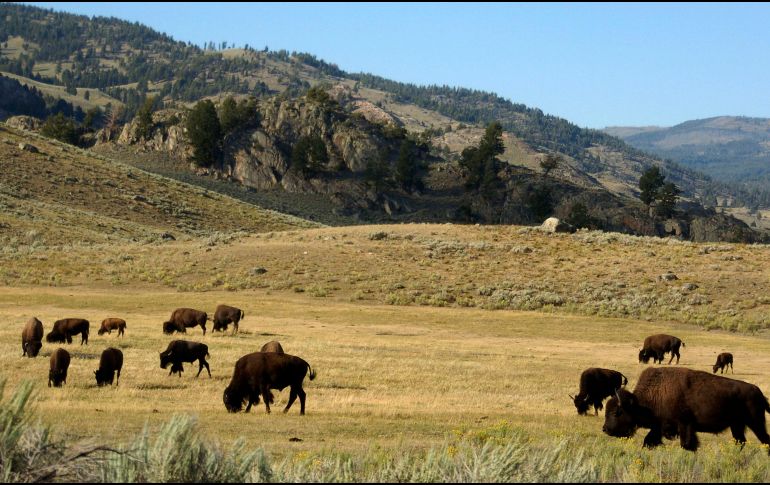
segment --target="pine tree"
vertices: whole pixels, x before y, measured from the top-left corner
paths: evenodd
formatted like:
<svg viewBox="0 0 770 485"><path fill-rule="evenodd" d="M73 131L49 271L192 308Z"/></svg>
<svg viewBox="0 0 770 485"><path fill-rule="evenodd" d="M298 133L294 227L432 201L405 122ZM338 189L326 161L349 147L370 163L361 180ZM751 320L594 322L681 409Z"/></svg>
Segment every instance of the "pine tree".
<svg viewBox="0 0 770 485"><path fill-rule="evenodd" d="M214 104L209 100L204 100L197 103L190 113L187 122L188 137L193 147L193 161L200 166L210 166L219 160L221 150L222 132L220 124Z"/></svg>

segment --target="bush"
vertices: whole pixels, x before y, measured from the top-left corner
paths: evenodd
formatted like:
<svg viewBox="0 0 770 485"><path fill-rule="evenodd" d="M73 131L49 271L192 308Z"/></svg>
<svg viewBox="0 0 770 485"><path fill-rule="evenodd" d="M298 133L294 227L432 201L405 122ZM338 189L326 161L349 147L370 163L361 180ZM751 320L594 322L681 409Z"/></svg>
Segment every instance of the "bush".
<svg viewBox="0 0 770 485"><path fill-rule="evenodd" d="M68 144L77 145L79 138L78 131L75 123L72 119L65 117L62 113L58 113L55 115L48 117L41 127L41 134L44 136L55 139Z"/></svg>

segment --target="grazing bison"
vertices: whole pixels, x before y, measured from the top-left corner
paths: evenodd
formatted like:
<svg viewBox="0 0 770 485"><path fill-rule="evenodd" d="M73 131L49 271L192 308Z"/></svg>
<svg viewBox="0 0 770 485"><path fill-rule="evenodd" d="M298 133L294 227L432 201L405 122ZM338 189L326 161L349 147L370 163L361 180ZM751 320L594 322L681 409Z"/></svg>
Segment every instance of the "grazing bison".
<svg viewBox="0 0 770 485"><path fill-rule="evenodd" d="M746 443L745 428L749 427L763 444L770 444L770 440L765 427L765 412L770 412L770 405L760 389L752 384L685 368L648 368L642 372L633 393L621 389L607 404L603 431L610 436L630 438L638 427L650 429L644 440L644 446L652 448L661 444L664 436L670 440L679 435L681 447L695 452L699 445L696 432L719 433L729 427L735 440L742 444Z"/></svg>
<svg viewBox="0 0 770 485"><path fill-rule="evenodd" d="M22 346L23 352L22 356L27 356L31 358L37 356L42 346L42 340L44 332L42 322L35 317L31 317L28 321L22 331Z"/></svg>
<svg viewBox="0 0 770 485"><path fill-rule="evenodd" d="M680 357L679 351L680 346L687 347L679 338L664 334L658 334L647 337L644 341L643 347L639 352L639 362L648 363L651 357L654 363L660 362L662 364L665 353L671 352L671 358L669 362L670 365L674 357L676 357L678 365Z"/></svg>
<svg viewBox="0 0 770 485"><path fill-rule="evenodd" d="M200 343L181 340L175 340L170 342L166 350L160 353L160 367L165 369L171 364L169 375L176 372L180 378L183 371L183 362L187 362L191 363L198 359L199 362L199 371L196 377L198 377L205 366L209 375L211 378L210 368L205 358L209 355L207 345Z"/></svg>
<svg viewBox="0 0 770 485"><path fill-rule="evenodd" d="M90 324L88 320L76 318L60 319L55 322L52 330L46 337L47 342L52 343L61 343L65 342L71 344L73 335L81 334L81 345L88 343L89 329Z"/></svg>
<svg viewBox="0 0 770 485"><path fill-rule="evenodd" d="M208 319L207 313L201 311L188 308L177 308L172 314L169 320L163 323L163 332L169 334L175 331L183 333L186 333L186 328L200 325L205 336L206 332L206 322Z"/></svg>
<svg viewBox="0 0 770 485"><path fill-rule="evenodd" d="M733 355L730 353L722 353L717 356L716 364L713 367L713 373L717 373L715 372L720 369L720 373L724 373L725 367L729 366L734 375L733 364Z"/></svg>
<svg viewBox="0 0 770 485"><path fill-rule="evenodd" d="M580 389L578 394L574 397L570 395L573 401L579 415L586 415L590 405L594 406L596 416L603 407L603 400L608 397L612 396L617 390L626 385L628 381L626 377L619 372L613 370L598 368L589 368L582 372L580 379Z"/></svg>
<svg viewBox="0 0 770 485"><path fill-rule="evenodd" d="M281 345L278 341L270 341L262 346L259 352L272 352L284 354L284 351Z"/></svg>
<svg viewBox="0 0 770 485"><path fill-rule="evenodd" d="M249 412L253 404L258 404L261 395L265 403L267 413L270 413L270 403L274 402L270 389L281 390L288 386L290 387L289 401L283 411L287 413L298 396L300 400L300 415L304 415L306 394L301 386L308 369L310 381L317 376L308 363L299 357L281 353L271 353L255 352L241 357L236 363L233 376L223 395L224 404L229 412L238 412L242 409L244 402L248 402L245 411Z"/></svg>
<svg viewBox="0 0 770 485"><path fill-rule="evenodd" d="M237 333L239 329L239 321L244 318L245 314L241 309L225 305L217 305L213 320L213 331L226 331L229 324L233 322L234 326L233 334Z"/></svg>
<svg viewBox="0 0 770 485"><path fill-rule="evenodd" d="M51 354L48 387L51 387L52 383L54 387L61 387L63 383L66 383L67 374L70 361L70 354L65 349L59 348Z"/></svg>
<svg viewBox="0 0 770 485"><path fill-rule="evenodd" d="M107 385L107 384L112 385L115 378L115 373L117 370L117 380L116 385L119 385L119 379L123 363L123 353L118 349L110 347L106 349L102 352L99 365L99 369L94 372L96 377L97 385L100 387Z"/></svg>
<svg viewBox="0 0 770 485"><path fill-rule="evenodd" d="M127 327L125 320L118 318L105 318L101 323L100 329L98 331L98 335L102 335L105 333L111 334L111 330L118 330L118 337L123 336L125 331L126 325Z"/></svg>

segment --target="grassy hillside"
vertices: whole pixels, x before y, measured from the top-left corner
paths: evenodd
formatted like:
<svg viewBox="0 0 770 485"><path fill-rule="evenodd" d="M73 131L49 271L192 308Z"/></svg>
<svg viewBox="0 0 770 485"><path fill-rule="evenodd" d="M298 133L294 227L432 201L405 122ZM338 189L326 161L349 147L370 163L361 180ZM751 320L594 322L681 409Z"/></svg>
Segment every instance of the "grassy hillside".
<svg viewBox="0 0 770 485"><path fill-rule="evenodd" d="M315 224L296 218L264 210L222 195L151 174L71 146L0 125L0 202L4 210L0 214L0 236L6 248L27 244L48 246L95 242L153 240L168 232L177 237L242 231L258 232L310 227ZM22 144L32 145L39 153L34 153L20 148Z"/></svg>
<svg viewBox="0 0 770 485"><path fill-rule="evenodd" d="M261 289L287 295L302 293L323 300L437 307L529 310L692 323L707 329L724 329L755 332L770 327L767 311L770 304L767 271L770 253L763 245L701 244L587 231L569 235L548 235L527 227L406 224L393 226L363 226L268 233L256 236L234 235L163 244L162 249L135 244L73 248L64 253L26 246L1 256L0 283L11 286L45 284L57 286L84 285L124 288L150 283L187 292ZM665 280L660 277L670 271L679 279Z"/></svg>

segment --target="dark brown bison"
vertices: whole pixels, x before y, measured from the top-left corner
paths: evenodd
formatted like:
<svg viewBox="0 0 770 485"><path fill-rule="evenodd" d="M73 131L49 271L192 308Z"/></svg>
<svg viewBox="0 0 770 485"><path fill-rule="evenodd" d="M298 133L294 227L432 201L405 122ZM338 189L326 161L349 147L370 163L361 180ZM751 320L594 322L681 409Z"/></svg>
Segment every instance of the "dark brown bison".
<svg viewBox="0 0 770 485"><path fill-rule="evenodd" d="M685 368L648 368L642 372L633 393L622 389L607 403L603 431L610 436L630 438L638 427L651 429L644 439L644 446L652 448L661 444L664 436L670 440L679 435L681 447L695 452L699 444L696 432L718 433L730 427L733 438L742 444L746 442L745 427L749 426L762 444L770 444L770 440L765 427L765 412L770 412L770 405L760 389L752 384Z"/></svg>
<svg viewBox="0 0 770 485"><path fill-rule="evenodd" d="M88 320L76 318L68 318L54 321L53 329L46 337L47 342L52 343L66 343L71 344L73 335L81 334L81 345L88 343L89 329L90 324Z"/></svg>
<svg viewBox="0 0 770 485"><path fill-rule="evenodd" d="M728 365L734 375L733 364L733 355L730 353L722 353L717 356L716 364L713 367L713 373L716 373L718 369L722 374Z"/></svg>
<svg viewBox="0 0 770 485"><path fill-rule="evenodd" d="M206 332L206 322L208 319L207 313L201 311L188 308L179 308L174 310L169 320L163 323L163 329L164 333L170 334L175 331L183 333L186 333L186 328L200 325L205 336Z"/></svg>
<svg viewBox="0 0 770 485"><path fill-rule="evenodd" d="M97 385L100 387L107 385L112 385L115 378L115 374L117 371L117 380L116 385L118 385L123 362L123 353L119 349L113 348L107 348L102 352L99 365L99 369L94 372L96 377Z"/></svg>
<svg viewBox="0 0 770 485"><path fill-rule="evenodd" d="M50 366L48 386L49 388L53 384L54 387L61 387L66 381L68 369L70 362L70 354L65 349L59 348L51 354L50 361Z"/></svg>
<svg viewBox="0 0 770 485"><path fill-rule="evenodd" d="M31 358L37 356L42 346L42 340L44 332L42 322L35 317L31 317L28 321L22 331L22 342L23 356L27 356Z"/></svg>
<svg viewBox="0 0 770 485"><path fill-rule="evenodd" d="M284 351L281 345L278 341L271 341L265 344L264 344L260 350L260 352L269 352L284 353Z"/></svg>
<svg viewBox="0 0 770 485"><path fill-rule="evenodd" d="M270 389L281 390L288 386L290 387L289 401L284 409L284 414L288 411L298 396L300 400L300 414L304 416L305 406L305 393L301 384L308 372L311 381L317 376L307 362L298 357L280 353L271 353L255 352L241 357L236 363L233 376L223 395L223 400L227 410L232 413L241 411L243 404L247 403L245 411L249 412L253 404L258 404L261 395L265 403L267 413L270 413L270 403L274 402Z"/></svg>
<svg viewBox="0 0 770 485"><path fill-rule="evenodd" d="M118 335L119 337L124 335L125 329L127 326L125 320L118 318L105 318L101 323L101 325L98 331L98 335L102 335L105 333L111 334L111 330L118 330Z"/></svg>
<svg viewBox="0 0 770 485"><path fill-rule="evenodd" d="M614 395L615 391L626 385L628 381L626 377L619 372L613 370L598 368L589 368L582 372L580 379L580 388L579 393L575 396L570 395L579 415L583 415L587 414L590 404L594 406L596 416L603 407L603 400L608 397Z"/></svg>
<svg viewBox="0 0 770 485"><path fill-rule="evenodd" d="M237 333L239 329L239 321L244 318L245 314L241 309L225 305L217 305L213 320L213 331L226 331L229 324L232 323L234 324L233 334Z"/></svg>
<svg viewBox="0 0 770 485"><path fill-rule="evenodd" d="M180 378L183 371L183 362L187 362L191 363L198 359L199 362L199 371L196 377L198 377L205 366L209 375L211 378L210 368L208 363L205 358L209 355L207 345L200 343L182 340L175 340L170 342L166 350L160 353L160 367L164 369L171 365L169 375L176 372Z"/></svg>
<svg viewBox="0 0 770 485"><path fill-rule="evenodd" d="M680 357L679 351L680 346L687 347L679 338L664 334L658 334L647 337L644 341L643 347L639 352L639 362L648 363L651 357L654 363L662 363L665 353L671 352L671 358L669 362L670 365L674 357L676 357L678 365Z"/></svg>

